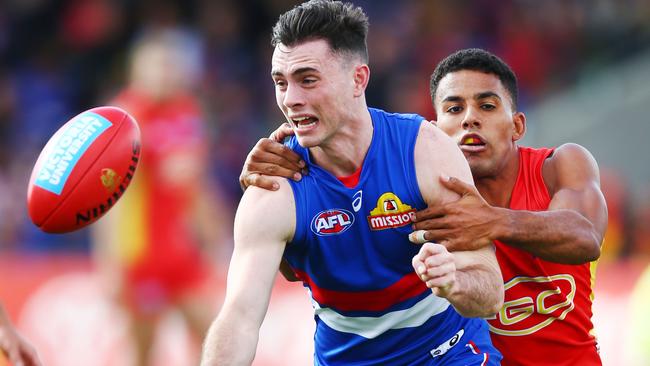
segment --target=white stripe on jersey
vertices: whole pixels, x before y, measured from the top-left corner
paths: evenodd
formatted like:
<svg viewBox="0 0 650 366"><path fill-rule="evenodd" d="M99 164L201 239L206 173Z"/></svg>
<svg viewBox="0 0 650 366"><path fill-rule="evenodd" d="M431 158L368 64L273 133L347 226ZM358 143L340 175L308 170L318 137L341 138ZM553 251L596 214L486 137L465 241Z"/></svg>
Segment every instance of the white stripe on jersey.
<svg viewBox="0 0 650 366"><path fill-rule="evenodd" d="M330 308L321 308L318 303L312 300L312 304L316 315L326 324L331 328L341 332L351 333L359 335L368 339L373 339L391 329L399 329L420 326L432 317L445 311L451 304L445 299L438 297L432 293L408 309L390 312L378 317L350 317L342 315Z"/></svg>

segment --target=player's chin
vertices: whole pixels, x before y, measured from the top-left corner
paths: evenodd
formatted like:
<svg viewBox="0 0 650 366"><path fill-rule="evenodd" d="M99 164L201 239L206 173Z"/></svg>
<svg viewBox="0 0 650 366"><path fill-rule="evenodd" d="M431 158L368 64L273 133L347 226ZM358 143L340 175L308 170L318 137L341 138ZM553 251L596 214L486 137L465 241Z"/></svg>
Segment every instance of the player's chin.
<svg viewBox="0 0 650 366"><path fill-rule="evenodd" d="M322 141L322 139L312 135L307 135L301 134L298 132L296 132L296 137L299 144L304 148L311 148L316 147L320 145Z"/></svg>
<svg viewBox="0 0 650 366"><path fill-rule="evenodd" d="M498 168L493 164L489 163L491 162L475 159L467 159L469 163L470 169L474 179L486 178L495 176L498 172Z"/></svg>

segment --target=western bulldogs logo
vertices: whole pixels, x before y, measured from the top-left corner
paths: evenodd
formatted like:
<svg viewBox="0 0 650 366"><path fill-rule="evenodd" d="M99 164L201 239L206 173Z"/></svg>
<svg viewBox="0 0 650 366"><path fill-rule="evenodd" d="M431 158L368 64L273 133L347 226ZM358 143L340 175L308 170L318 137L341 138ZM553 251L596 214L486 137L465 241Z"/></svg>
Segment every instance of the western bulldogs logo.
<svg viewBox="0 0 650 366"><path fill-rule="evenodd" d="M333 209L322 211L315 215L312 220L310 226L313 233L320 236L324 236L340 234L349 229L354 224L354 216L350 211L343 209Z"/></svg>

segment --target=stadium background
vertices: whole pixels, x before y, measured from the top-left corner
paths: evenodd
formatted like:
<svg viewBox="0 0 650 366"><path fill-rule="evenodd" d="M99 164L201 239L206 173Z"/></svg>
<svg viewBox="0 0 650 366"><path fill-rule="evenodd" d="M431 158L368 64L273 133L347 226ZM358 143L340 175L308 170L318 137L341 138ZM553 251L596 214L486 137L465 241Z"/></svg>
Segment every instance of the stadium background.
<svg viewBox="0 0 650 366"><path fill-rule="evenodd" d="M129 365L129 347L122 314L108 303L95 277L95 269L91 259L90 230L59 236L42 234L30 224L25 207L26 186L31 168L48 137L64 122L82 110L107 103L125 83L131 42L147 31L162 29L182 35L195 52L196 92L206 113L212 162L206 167L221 198L215 207L231 218L241 193L237 179L246 154L258 139L267 134L280 122L269 74L269 30L278 15L298 2L286 0L224 0L216 1L6 0L0 3L0 264L0 298L21 330L35 343L47 365ZM524 142L537 147L571 141L583 144L596 156L602 171L602 184L609 208L609 226L596 278L594 318L605 365L648 365L650 359L634 328L643 326L634 311L650 293L630 294L650 260L650 170L647 148L650 126L645 107L650 104L650 3L646 0L576 0L376 1L353 1L366 9L371 21L369 45L372 75L368 91L368 104L394 111L417 112L434 119L428 95L428 77L438 60L459 48L482 47L496 53L512 66L520 80L521 108L528 116L528 135ZM278 282L262 333L256 365L308 364L311 350L311 314L307 296L299 285ZM182 321L172 315L160 331L155 350L160 364L183 365L185 335ZM219 308L232 241L225 237L214 257L214 310Z"/></svg>

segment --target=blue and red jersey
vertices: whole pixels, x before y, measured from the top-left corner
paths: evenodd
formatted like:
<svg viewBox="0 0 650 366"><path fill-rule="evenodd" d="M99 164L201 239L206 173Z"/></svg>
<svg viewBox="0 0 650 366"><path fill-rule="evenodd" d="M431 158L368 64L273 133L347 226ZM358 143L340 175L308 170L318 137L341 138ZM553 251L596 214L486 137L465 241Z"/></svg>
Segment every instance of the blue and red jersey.
<svg viewBox="0 0 650 366"><path fill-rule="evenodd" d="M409 242L408 237L414 212L426 206L417 182L414 160L414 147L423 118L417 115L392 114L376 109L370 109L374 129L372 141L363 164L356 186L349 188L329 172L312 163L307 149L301 148L294 137L288 143L307 163L310 172L299 182L291 181L296 207L296 230L293 241L288 244L284 255L311 295L316 320L314 363L318 365L356 364L407 365L480 365L497 364L502 356L491 346L486 322L481 319L468 319L459 315L446 299L435 296L416 275L411 264L412 257L418 253L420 247Z"/></svg>

